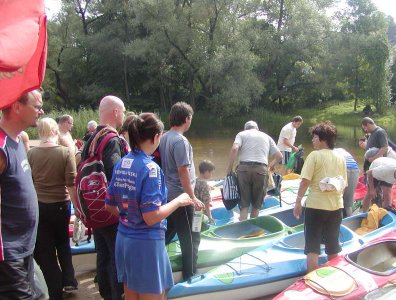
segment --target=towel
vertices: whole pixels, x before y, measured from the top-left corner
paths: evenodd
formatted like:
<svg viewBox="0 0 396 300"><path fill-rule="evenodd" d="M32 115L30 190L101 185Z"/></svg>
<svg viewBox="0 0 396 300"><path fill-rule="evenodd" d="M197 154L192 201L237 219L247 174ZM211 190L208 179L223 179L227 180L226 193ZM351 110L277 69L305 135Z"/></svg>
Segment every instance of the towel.
<svg viewBox="0 0 396 300"><path fill-rule="evenodd" d="M326 177L322 179L319 183L320 190L323 192L328 191L332 191L336 190L339 192L343 191L343 190L345 187L345 181L343 177L341 176L338 176L334 177Z"/></svg>
<svg viewBox="0 0 396 300"><path fill-rule="evenodd" d="M375 204L373 204L370 208L367 215L367 218L363 219L361 223L361 227L355 230L356 234L362 235L366 234L374 230L379 228L379 224L383 217L388 213L386 209L380 208Z"/></svg>

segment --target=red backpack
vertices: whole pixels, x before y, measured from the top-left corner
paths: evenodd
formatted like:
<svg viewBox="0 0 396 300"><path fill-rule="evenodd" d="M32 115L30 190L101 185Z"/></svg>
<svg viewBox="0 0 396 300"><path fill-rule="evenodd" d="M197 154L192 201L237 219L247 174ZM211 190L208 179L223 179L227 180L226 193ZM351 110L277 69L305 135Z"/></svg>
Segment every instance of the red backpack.
<svg viewBox="0 0 396 300"><path fill-rule="evenodd" d="M88 158L80 162L77 169L76 183L77 197L77 207L75 207L75 213L77 217L81 219L85 226L95 228L101 228L116 223L119 219L110 213L105 208L105 203L106 191L108 184L105 172L105 168L102 159L104 149L107 143L111 138L118 137L118 133L112 127L105 127L98 132L90 144ZM103 136L102 140L98 144L98 140Z"/></svg>

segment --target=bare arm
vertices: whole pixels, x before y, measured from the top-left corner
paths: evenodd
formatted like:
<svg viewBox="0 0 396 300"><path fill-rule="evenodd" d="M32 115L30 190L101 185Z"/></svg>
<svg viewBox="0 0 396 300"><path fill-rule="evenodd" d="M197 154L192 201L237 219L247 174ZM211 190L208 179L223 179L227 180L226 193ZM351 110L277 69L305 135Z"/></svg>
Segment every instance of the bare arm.
<svg viewBox="0 0 396 300"><path fill-rule="evenodd" d="M365 173L367 174L368 186L368 192L371 199L375 196L375 195L374 178L372 172L372 170L369 170Z"/></svg>
<svg viewBox="0 0 396 300"><path fill-rule="evenodd" d="M293 152L296 152L298 149L299 148L290 143L288 139L287 138L283 138L283 144L284 144L289 147L292 148Z"/></svg>
<svg viewBox="0 0 396 300"><path fill-rule="evenodd" d="M236 161L238 155L239 149L239 144L234 143L230 151L229 158L229 163L227 169L227 174L229 174L233 169L234 162Z"/></svg>
<svg viewBox="0 0 396 300"><path fill-rule="evenodd" d="M208 215L209 223L213 223L213 219L211 213L210 207L210 203L205 203L205 210L207 217Z"/></svg>
<svg viewBox="0 0 396 300"><path fill-rule="evenodd" d="M191 180L187 166L181 166L179 167L178 168L178 172L181 184L185 193L189 195L193 202L195 207L198 208L203 209L204 205L200 200L196 198L193 188L191 184Z"/></svg>
<svg viewBox="0 0 396 300"><path fill-rule="evenodd" d="M67 189L71 199L71 201L74 207L77 207L76 202L77 204L77 194L75 186L74 185L72 186L68 186Z"/></svg>
<svg viewBox="0 0 396 300"><path fill-rule="evenodd" d="M294 209L293 213L296 218L299 219L302 211L302 208L301 201L310 184L310 180L303 178L300 183L299 189L297 195Z"/></svg>
<svg viewBox="0 0 396 300"><path fill-rule="evenodd" d="M281 161L283 157L282 153L278 151L278 152L275 153L274 156L273 160L270 162L269 167L270 170L273 170L275 165L280 161Z"/></svg>
<svg viewBox="0 0 396 300"><path fill-rule="evenodd" d="M182 206L186 206L194 204L192 200L187 193L183 193L176 198L169 202L164 205L160 206L158 210L157 210L142 214L144 220L147 225L151 226L159 222L167 217L172 213L178 208Z"/></svg>
<svg viewBox="0 0 396 300"><path fill-rule="evenodd" d="M0 152L0 175L2 175L5 170L7 162L6 159L5 155L1 150Z"/></svg>

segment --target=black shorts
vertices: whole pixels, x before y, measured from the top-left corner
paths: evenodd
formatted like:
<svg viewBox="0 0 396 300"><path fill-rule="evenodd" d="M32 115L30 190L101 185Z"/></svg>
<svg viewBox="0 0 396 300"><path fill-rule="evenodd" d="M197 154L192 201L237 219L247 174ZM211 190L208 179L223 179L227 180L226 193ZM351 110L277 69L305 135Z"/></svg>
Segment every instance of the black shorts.
<svg viewBox="0 0 396 300"><path fill-rule="evenodd" d="M35 299L33 288L34 280L34 271L33 256L31 255L24 258L8 261L4 261L0 262L0 300L17 299Z"/></svg>
<svg viewBox="0 0 396 300"><path fill-rule="evenodd" d="M333 255L339 253L341 249L339 242L340 227L342 219L342 208L334 211L323 210L310 208L306 208L305 213L305 247L304 254L313 253L320 254L320 245L325 244L325 253L328 255Z"/></svg>

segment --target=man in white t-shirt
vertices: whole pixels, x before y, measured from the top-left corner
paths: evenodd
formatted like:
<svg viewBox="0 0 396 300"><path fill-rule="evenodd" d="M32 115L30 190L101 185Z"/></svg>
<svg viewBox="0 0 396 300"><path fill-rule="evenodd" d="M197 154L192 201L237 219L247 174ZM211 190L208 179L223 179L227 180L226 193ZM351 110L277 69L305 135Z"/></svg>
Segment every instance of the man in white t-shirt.
<svg viewBox="0 0 396 300"><path fill-rule="evenodd" d="M283 156L282 160L278 163L280 164L278 171L282 176L286 173L285 166L288 162L290 156L292 152L298 151L298 147L294 146L295 139L297 130L303 122L302 116L295 116L290 123L286 124L281 130L279 137L277 146L281 152Z"/></svg>
<svg viewBox="0 0 396 300"><path fill-rule="evenodd" d="M232 171L234 163L239 155L239 164L237 168L237 174L241 197L240 208L241 209L240 216L241 221L247 219L249 207L252 205L251 218L257 217L262 204L267 189L268 179L268 169L272 169L277 162L282 159L282 155L272 138L263 132L259 131L257 123L253 121L245 122L244 131L238 133L230 152L229 163L227 170L227 174ZM274 155L274 160L268 163L268 155Z"/></svg>
<svg viewBox="0 0 396 300"><path fill-rule="evenodd" d="M383 207L387 208L392 206L391 200L392 188L393 184L396 184L396 159L385 157L381 157L374 160L371 164L367 172L368 186L368 193L369 197L365 197L365 200L370 201L375 197L376 193L376 185L379 184L381 185L383 193ZM365 205L368 206L370 202Z"/></svg>

